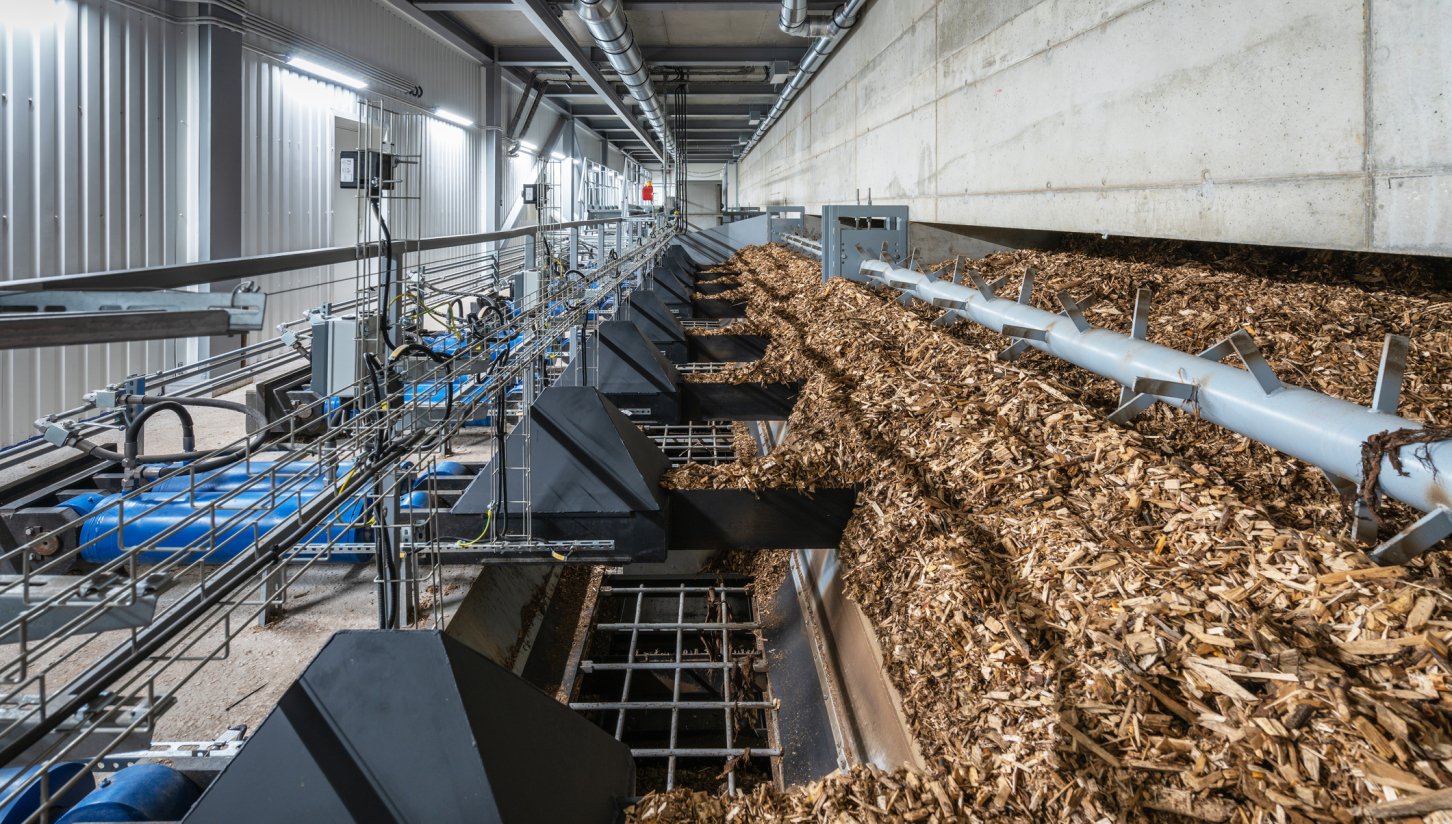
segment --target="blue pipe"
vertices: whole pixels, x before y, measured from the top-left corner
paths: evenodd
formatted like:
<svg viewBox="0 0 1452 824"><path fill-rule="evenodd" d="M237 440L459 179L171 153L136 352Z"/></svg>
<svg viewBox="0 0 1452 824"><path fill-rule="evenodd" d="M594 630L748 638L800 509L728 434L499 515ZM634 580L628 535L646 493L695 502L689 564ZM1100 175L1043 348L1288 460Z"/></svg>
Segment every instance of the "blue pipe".
<svg viewBox="0 0 1452 824"><path fill-rule="evenodd" d="M191 478L184 476L163 480L147 491L105 496L91 494L70 499L63 504L86 517L79 533L82 560L101 564L121 556L128 548L152 541L185 520L191 519L138 556L142 563L158 563L191 546L183 562L224 563L251 549L258 539L326 490L331 480L313 464L299 461L275 464L257 461L230 466L199 476L191 494ZM311 533L303 543L320 547L330 543L372 543L372 530L365 527L324 526ZM345 524L363 520L364 500L356 499L336 511L332 522ZM426 509L430 504L427 492L417 491L403 497L403 509ZM366 553L333 552L328 559L335 562L360 562L370 556ZM434 470L437 474L465 475L465 467L456 463L446 471L442 465ZM341 478L352 466L341 463L336 473ZM254 486L237 492L239 486L256 477ZM123 512L127 515L124 530L116 531ZM295 479L306 472L312 476L301 482ZM279 491L274 497L273 470Z"/></svg>
<svg viewBox="0 0 1452 824"><path fill-rule="evenodd" d="M0 824L20 824L35 815L40 810L42 801L42 782L38 766L12 767L0 769L0 786L7 785L18 776L22 776L21 780L29 782L24 791L8 804L0 808ZM53 796L49 809L52 816L62 813L88 795L95 787L94 778L87 774L65 793L55 796L55 791L76 776L84 771L85 762L61 762L50 767L45 773L48 792Z"/></svg>
<svg viewBox="0 0 1452 824"><path fill-rule="evenodd" d="M107 779L69 810L57 824L86 824L90 822L132 822L177 821L182 819L200 796L201 790L180 772L160 764L137 764L124 769Z"/></svg>

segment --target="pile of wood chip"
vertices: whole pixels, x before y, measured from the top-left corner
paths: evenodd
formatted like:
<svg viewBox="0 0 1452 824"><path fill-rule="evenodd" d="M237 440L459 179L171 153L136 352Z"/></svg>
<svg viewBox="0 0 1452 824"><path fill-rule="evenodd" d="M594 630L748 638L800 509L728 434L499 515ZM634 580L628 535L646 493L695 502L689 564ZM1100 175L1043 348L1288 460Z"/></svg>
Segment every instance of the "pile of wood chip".
<svg viewBox="0 0 1452 824"><path fill-rule="evenodd" d="M1452 613L1444 556L1434 553L1405 568L1375 568L1343 537L1344 510L1313 470L1180 412L1154 411L1130 429L1105 422L1113 388L1044 356L997 362L1003 340L975 328L938 329L931 307L906 307L849 281L821 284L819 266L777 247L754 247L734 258L754 326L774 340L764 361L735 372L740 380L807 380L786 441L771 454L717 467L685 466L669 482L686 486L863 484L864 492L839 552L845 585L876 626L888 673L930 769L926 774L860 769L807 786L730 798L685 792L650 795L630 811L636 821L797 820L1065 820L1349 821L1358 816L1396 818L1451 808L1452 710L1447 649ZM1147 283L1159 289L1151 339L1192 350L1248 324L1286 380L1365 401L1385 330L1415 335L1404 413L1430 421L1446 416L1451 372L1444 292L1291 273L1272 282L1215 262L1175 264L1070 251L993 256L979 265L993 276L1037 266L1040 298L1060 288L1111 293L1091 319L1102 325L1125 328L1133 288Z"/></svg>

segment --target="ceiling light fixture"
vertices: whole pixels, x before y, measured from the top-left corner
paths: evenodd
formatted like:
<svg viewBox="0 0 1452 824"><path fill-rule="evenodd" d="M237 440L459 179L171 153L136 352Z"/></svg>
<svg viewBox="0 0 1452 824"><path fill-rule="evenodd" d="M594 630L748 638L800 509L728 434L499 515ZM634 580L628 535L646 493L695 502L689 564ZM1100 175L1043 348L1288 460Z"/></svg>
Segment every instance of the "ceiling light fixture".
<svg viewBox="0 0 1452 824"><path fill-rule="evenodd" d="M440 118L463 127L472 127L475 123L466 117L440 107L434 109L435 115Z"/></svg>
<svg viewBox="0 0 1452 824"><path fill-rule="evenodd" d="M4 21L0 21L0 30L10 25L20 29L40 29L63 23L67 16L68 4L63 0L15 0L7 10Z"/></svg>
<svg viewBox="0 0 1452 824"><path fill-rule="evenodd" d="M307 73L345 85L355 89L363 89L368 87L367 82L359 78L344 73L301 56L293 56L288 59L288 65Z"/></svg>

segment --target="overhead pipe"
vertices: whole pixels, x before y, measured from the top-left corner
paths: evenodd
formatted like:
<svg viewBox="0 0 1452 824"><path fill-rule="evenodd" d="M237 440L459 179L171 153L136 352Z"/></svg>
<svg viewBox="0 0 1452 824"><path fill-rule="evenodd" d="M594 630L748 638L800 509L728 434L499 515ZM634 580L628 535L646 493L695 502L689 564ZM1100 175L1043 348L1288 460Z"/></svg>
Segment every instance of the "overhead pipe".
<svg viewBox="0 0 1452 824"><path fill-rule="evenodd" d="M585 24L596 44L606 55L609 62L640 107L645 118L656 134L664 151L672 158L677 157L677 149L665 118L663 105L653 86L649 73L620 0L575 0L574 10Z"/></svg>
<svg viewBox="0 0 1452 824"><path fill-rule="evenodd" d="M804 36L813 36L818 38L801 61L797 72L783 88L779 96L737 158L745 157L786 110L796 96L824 64L854 26L867 0L847 0L834 12L829 21L822 21L820 26L805 21L805 4L799 0L783 0L779 23L788 34L796 34L805 30Z"/></svg>
<svg viewBox="0 0 1452 824"><path fill-rule="evenodd" d="M845 30L853 25L856 10L849 11L846 5L839 6L829 18L823 19L808 18L808 0L782 0L778 26L782 32L792 36L817 38L834 36L834 26L839 30Z"/></svg>
<svg viewBox="0 0 1452 824"><path fill-rule="evenodd" d="M1033 270L1026 275L1017 300L995 294L996 286L970 270L971 286L898 267L887 261L867 260L861 266L861 277L870 283L894 289L1015 340L999 357L1010 360L1032 347L1121 384L1121 406L1110 419L1124 423L1157 401L1165 402L1315 466L1347 497L1354 497L1366 463L1379 469L1374 490L1428 514L1369 554L1377 564L1406 563L1452 532L1452 440L1395 414L1407 339L1389 334L1374 401L1370 408L1279 381L1247 332L1240 330L1198 356L1146 341L1149 290L1142 290L1136 303L1133 332L1129 335L1090 325L1081 306L1065 291L1057 296L1064 311L1056 313L1028 305ZM1375 537L1374 516L1358 505L1355 524L1358 537ZM1403 437L1404 446L1370 451L1367 445L1387 441L1388 432ZM1218 362L1235 354L1247 368Z"/></svg>

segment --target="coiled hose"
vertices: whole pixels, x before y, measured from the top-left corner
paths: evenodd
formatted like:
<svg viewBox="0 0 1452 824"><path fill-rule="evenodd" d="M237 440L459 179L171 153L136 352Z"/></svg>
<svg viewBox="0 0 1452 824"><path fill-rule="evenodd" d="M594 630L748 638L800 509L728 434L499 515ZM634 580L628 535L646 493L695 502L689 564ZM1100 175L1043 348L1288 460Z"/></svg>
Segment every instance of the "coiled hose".
<svg viewBox="0 0 1452 824"><path fill-rule="evenodd" d="M69 445L101 460L120 463L128 470L140 466L149 466L143 473L145 477L157 477L164 471L156 465L191 461L189 469L200 473L220 468L261 447L268 437L268 421L263 413L241 403L210 398L174 397L143 395L129 395L124 399L127 406L148 405L127 425L124 452L118 452L84 437L78 437ZM195 449L193 420L185 407L212 408L243 413L252 420L257 429L242 446L212 455ZM155 413L164 410L173 411L181 419L183 431L183 452L139 455L139 436L147 420ZM35 423L42 431L50 425L43 419Z"/></svg>

